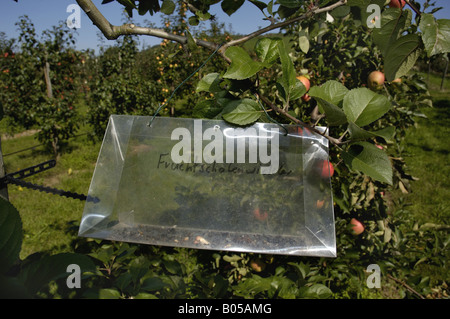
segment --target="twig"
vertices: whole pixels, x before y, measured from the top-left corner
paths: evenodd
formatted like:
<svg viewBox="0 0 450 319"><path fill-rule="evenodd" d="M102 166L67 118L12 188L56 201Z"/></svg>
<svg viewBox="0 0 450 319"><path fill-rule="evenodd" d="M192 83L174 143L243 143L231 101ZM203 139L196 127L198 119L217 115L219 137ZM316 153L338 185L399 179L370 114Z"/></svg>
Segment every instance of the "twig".
<svg viewBox="0 0 450 319"><path fill-rule="evenodd" d="M230 41L221 48L221 51L224 52L228 47L241 44L251 39L275 29L281 28L300 21L305 19L313 15L321 13L330 11L338 7L346 4L348 0L341 0L327 7L321 8L317 8L310 11L297 17L281 22L272 24L266 27L249 34L238 39Z"/></svg>
<svg viewBox="0 0 450 319"><path fill-rule="evenodd" d="M413 12L414 10L416 14L420 16L421 14L421 12L415 7L416 6L412 4L409 0L405 0L408 5L413 9Z"/></svg>
<svg viewBox="0 0 450 319"><path fill-rule="evenodd" d="M404 282L400 280L395 278L389 274L387 274L387 277L392 280L400 284L406 288L407 290L416 295L421 299L426 299L426 298L416 291L414 289Z"/></svg>

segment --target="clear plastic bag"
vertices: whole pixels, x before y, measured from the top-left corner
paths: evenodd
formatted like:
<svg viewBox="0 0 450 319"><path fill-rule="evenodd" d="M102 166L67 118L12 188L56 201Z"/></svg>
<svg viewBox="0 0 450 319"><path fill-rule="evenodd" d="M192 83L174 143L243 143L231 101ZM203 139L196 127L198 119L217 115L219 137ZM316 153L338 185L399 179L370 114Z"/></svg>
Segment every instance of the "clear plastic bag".
<svg viewBox="0 0 450 319"><path fill-rule="evenodd" d="M79 236L147 244L231 251L277 254L336 257L333 203L329 174L324 171L324 165L328 160L328 141L324 137L297 126L284 125L285 129L276 124L260 123L241 128L235 127L223 121L157 117L150 123L152 117L119 115L112 115L109 121L87 198L95 199L86 201L79 231Z"/></svg>

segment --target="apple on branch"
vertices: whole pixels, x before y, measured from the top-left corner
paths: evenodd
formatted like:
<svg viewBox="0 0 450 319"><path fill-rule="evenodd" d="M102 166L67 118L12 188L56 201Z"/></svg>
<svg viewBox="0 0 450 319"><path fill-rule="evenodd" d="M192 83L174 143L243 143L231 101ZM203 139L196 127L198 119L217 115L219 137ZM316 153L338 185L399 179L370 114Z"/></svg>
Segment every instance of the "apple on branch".
<svg viewBox="0 0 450 319"><path fill-rule="evenodd" d="M385 81L385 76L383 72L379 71L373 71L369 74L368 79L368 87L373 90L378 90L382 88Z"/></svg>
<svg viewBox="0 0 450 319"><path fill-rule="evenodd" d="M307 77L302 75L303 76L298 76L297 78L305 87L307 92L310 88L310 81ZM311 98L306 92L301 98L303 101L308 102Z"/></svg>
<svg viewBox="0 0 450 319"><path fill-rule="evenodd" d="M389 7L394 8L402 8L406 5L406 1L404 0L391 0L389 4Z"/></svg>
<svg viewBox="0 0 450 319"><path fill-rule="evenodd" d="M352 233L355 235L360 235L364 230L364 225L359 221L355 218L352 218L350 222L350 223L352 226Z"/></svg>
<svg viewBox="0 0 450 319"><path fill-rule="evenodd" d="M329 178L333 176L334 172L334 167L332 163L328 160L324 160L320 162L319 163L318 168L321 176L323 177L321 178Z"/></svg>

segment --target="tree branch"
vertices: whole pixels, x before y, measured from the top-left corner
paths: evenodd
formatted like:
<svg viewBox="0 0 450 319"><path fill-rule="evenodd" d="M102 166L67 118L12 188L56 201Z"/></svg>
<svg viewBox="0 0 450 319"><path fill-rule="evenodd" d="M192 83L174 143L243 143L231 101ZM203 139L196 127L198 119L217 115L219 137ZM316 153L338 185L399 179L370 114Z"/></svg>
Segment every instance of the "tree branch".
<svg viewBox="0 0 450 319"><path fill-rule="evenodd" d="M341 0L327 7L321 8L313 8L309 11L297 17L281 22L272 24L266 27L235 40L233 40L224 45L220 50L224 52L228 47L241 44L251 39L273 30L276 29L281 28L300 21L317 14L330 11L338 7L346 4L348 0Z"/></svg>
<svg viewBox="0 0 450 319"><path fill-rule="evenodd" d="M107 39L112 40L116 39L122 35L145 35L152 36L177 42L183 45L188 43L188 37L169 33L160 29L144 27L140 27L133 24L124 24L120 26L114 26L108 21L93 3L91 0L76 0L78 4L88 16L93 23L104 35ZM225 50L229 47L241 44L249 40L275 29L281 28L321 13L330 11L338 7L346 4L348 0L341 0L333 4L323 8L313 7L307 12L291 19L281 22L272 24L267 27L261 29L224 44L219 48L220 44L215 43L198 39L194 39L195 43L200 46L210 49L215 50L219 49L218 53L228 62L232 62L225 56ZM281 114L288 119L309 129L314 132L323 136L329 140L332 144L339 145L347 143L318 131L314 126L309 125L294 117L284 110L279 108L273 104L266 98L257 93L259 97L264 103L268 105L276 112Z"/></svg>
<svg viewBox="0 0 450 319"><path fill-rule="evenodd" d="M140 27L133 24L124 24L120 26L112 25L103 15L93 3L91 0L76 0L79 5L88 16L93 23L103 34L108 40L114 40L123 35L145 35L152 36L177 42L181 44L186 44L188 40L187 36L183 36L169 33L161 29L144 27ZM207 41L196 39L195 42L200 46L211 49L216 49L219 45Z"/></svg>
<svg viewBox="0 0 450 319"><path fill-rule="evenodd" d="M400 284L406 288L408 290L417 296L421 299L426 299L426 298L416 291L411 287L404 282L394 277L389 274L387 274L387 277L392 280Z"/></svg>
<svg viewBox="0 0 450 319"><path fill-rule="evenodd" d="M120 26L112 25L103 15L93 3L91 0L76 0L78 4L88 16L93 23L104 35L109 40L114 40L123 35L145 35L152 36L177 42L183 45L187 44L189 37L169 33L161 29L144 27L140 27L133 24L124 24ZM267 27L261 29L240 38L231 41L225 44L220 48L219 53L227 62L231 62L224 54L228 47L241 44L251 39L273 30L284 27L296 22L300 21L317 14L330 11L338 7L346 4L347 0L341 0L331 5L323 8L313 7L310 11L297 17L281 22L272 24ZM217 49L220 45L215 43L198 39L194 39L195 43L199 46L213 50Z"/></svg>

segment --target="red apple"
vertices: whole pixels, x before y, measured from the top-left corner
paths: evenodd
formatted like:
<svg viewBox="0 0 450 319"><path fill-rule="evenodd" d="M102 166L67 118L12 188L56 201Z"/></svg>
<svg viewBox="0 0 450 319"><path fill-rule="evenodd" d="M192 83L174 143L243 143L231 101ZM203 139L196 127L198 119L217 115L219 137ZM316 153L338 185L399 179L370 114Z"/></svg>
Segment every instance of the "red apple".
<svg viewBox="0 0 450 319"><path fill-rule="evenodd" d="M320 161L319 167L321 176L324 178L328 178L334 175L334 168L332 163L330 161L326 160L325 160L321 162Z"/></svg>
<svg viewBox="0 0 450 319"><path fill-rule="evenodd" d="M364 227L362 223L356 219L354 218L352 218L350 222L350 223L352 226L352 231L354 235L358 235L362 233L364 231Z"/></svg>
<svg viewBox="0 0 450 319"><path fill-rule="evenodd" d="M308 78L304 76L298 76L297 78L305 87L307 92L309 90L310 86L310 82Z"/></svg>
<svg viewBox="0 0 450 319"><path fill-rule="evenodd" d="M389 7L394 8L403 8L406 4L405 0L391 0L389 4Z"/></svg>
<svg viewBox="0 0 450 319"><path fill-rule="evenodd" d="M378 71L374 71L370 73L368 77L368 84L369 88L373 90L377 90L381 89L385 81L385 76L383 72Z"/></svg>
<svg viewBox="0 0 450 319"><path fill-rule="evenodd" d="M324 206L325 201L323 200L317 200L316 202L316 206L319 210L320 209Z"/></svg>

